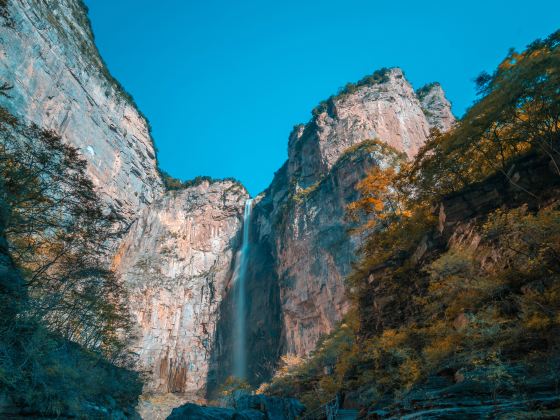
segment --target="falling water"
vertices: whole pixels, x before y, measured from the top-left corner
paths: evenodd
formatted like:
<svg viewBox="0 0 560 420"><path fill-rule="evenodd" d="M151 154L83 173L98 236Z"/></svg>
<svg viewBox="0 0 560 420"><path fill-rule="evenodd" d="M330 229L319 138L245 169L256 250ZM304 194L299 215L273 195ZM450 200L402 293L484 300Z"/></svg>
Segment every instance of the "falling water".
<svg viewBox="0 0 560 420"><path fill-rule="evenodd" d="M246 293L245 288L249 249L249 235L250 219L252 207L252 199L248 199L245 204L243 226L242 248L237 254L235 271L234 270L235 281L234 285L236 293L235 298L235 314L234 345L234 350L233 354L234 358L233 374L238 378L246 378L247 363L246 352Z"/></svg>

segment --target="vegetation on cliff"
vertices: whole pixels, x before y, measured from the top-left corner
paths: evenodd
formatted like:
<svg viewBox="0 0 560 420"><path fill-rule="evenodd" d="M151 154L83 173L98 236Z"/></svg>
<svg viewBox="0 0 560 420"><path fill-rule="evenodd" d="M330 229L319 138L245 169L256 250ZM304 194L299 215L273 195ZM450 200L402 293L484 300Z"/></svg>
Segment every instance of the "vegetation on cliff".
<svg viewBox="0 0 560 420"><path fill-rule="evenodd" d="M329 97L329 98L320 102L312 111L312 115L315 117L322 113L327 111L331 107L334 100L342 98L347 95L353 94L360 88L364 86L370 86L387 82L389 79L390 68L381 68L370 75L366 76L355 83L349 82L344 87L340 88L338 93Z"/></svg>
<svg viewBox="0 0 560 420"><path fill-rule="evenodd" d="M560 361L560 204L550 197L558 198L558 194L539 194L539 177L520 180L517 170L522 160L534 162L546 161L550 177L559 177L560 81L560 32L533 43L522 53L511 51L492 76L484 73L477 81L481 97L449 133L434 133L413 162L400 168L376 168L358 186L362 197L348 208L350 216L368 218L359 231L366 234L361 260L346 282L352 307L342 324L319 344L309 359L287 363L263 391L278 395L297 395L311 408L341 396L377 415L436 408L489 406L482 414L515 411L531 411L552 414L560 406L555 375ZM521 200L512 200L503 208L488 202L495 195L495 184L514 189ZM460 203L470 210L452 227L445 223L446 208ZM462 193L476 185L484 211L473 211L477 204L463 198Z"/></svg>
<svg viewBox="0 0 560 420"><path fill-rule="evenodd" d="M110 219L104 215L101 202L85 171L86 163L75 148L66 144L54 133L23 124L6 110L0 107L0 185L2 256L3 281L0 288L1 299L11 304L0 307L0 391L12 411L50 415L71 415L86 416L95 413L96 407L132 407L141 389L141 383L137 374L128 370L133 360L127 350L131 327L125 290L107 267L107 243L113 234Z"/></svg>
<svg viewBox="0 0 560 420"><path fill-rule="evenodd" d="M198 186L199 185L205 182L212 183L220 182L229 181L233 183L243 189L246 189L241 182L235 178L231 177L220 179L213 178L209 176L198 176L192 179L184 181L173 177L166 172L160 169L160 175L167 191L175 191Z"/></svg>

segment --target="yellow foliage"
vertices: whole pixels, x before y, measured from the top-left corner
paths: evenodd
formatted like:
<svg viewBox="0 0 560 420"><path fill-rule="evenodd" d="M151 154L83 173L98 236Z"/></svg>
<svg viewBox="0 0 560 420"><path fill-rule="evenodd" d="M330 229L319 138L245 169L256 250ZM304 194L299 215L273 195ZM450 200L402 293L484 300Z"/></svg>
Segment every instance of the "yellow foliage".
<svg viewBox="0 0 560 420"><path fill-rule="evenodd" d="M369 403L402 394L430 375L436 375L442 368L481 369L499 386L510 382L507 364L528 357L526 347L533 342L534 348L530 357L542 357L560 348L560 206L552 205L532 214L525 208L497 211L483 219L475 219L469 227L478 239L462 246L456 237L450 244L435 228L437 224L434 208L446 194L457 192L496 173L501 173L506 181L515 182L510 170L513 162L529 153L547 156L559 174L558 143L560 90L559 51L560 32L546 40L537 42L525 52L510 54L492 76L482 77L479 88L484 95L449 133L434 133L412 164L399 164L399 169L375 167L357 186L360 198L348 206L349 217L362 225L356 230L364 239L361 259L347 280L353 311L353 326L342 325L324 340L310 358L300 365L290 384L305 401L322 399L342 390L368 389Z"/></svg>
<svg viewBox="0 0 560 420"><path fill-rule="evenodd" d="M305 361L302 357L295 355L291 354L287 354L282 356L280 362L279 367L276 371L274 376L277 378L281 378L289 375L295 372Z"/></svg>
<svg viewBox="0 0 560 420"><path fill-rule="evenodd" d="M407 333L403 331L399 331L392 329L388 329L383 332L379 340L379 345L384 349L389 349L399 347L406 341L407 337Z"/></svg>
<svg viewBox="0 0 560 420"><path fill-rule="evenodd" d="M430 366L436 366L456 352L460 350L460 338L453 334L450 334L443 337L439 337L435 338L425 347L423 352L426 363Z"/></svg>
<svg viewBox="0 0 560 420"><path fill-rule="evenodd" d="M525 320L524 324L526 328L533 330L545 330L549 328L552 324L552 320L547 316L543 316L542 314L538 314L534 313L529 318Z"/></svg>
<svg viewBox="0 0 560 420"><path fill-rule="evenodd" d="M400 379L406 388L409 389L416 383L421 379L422 373L421 363L419 360L410 358L406 360L400 365L399 369Z"/></svg>

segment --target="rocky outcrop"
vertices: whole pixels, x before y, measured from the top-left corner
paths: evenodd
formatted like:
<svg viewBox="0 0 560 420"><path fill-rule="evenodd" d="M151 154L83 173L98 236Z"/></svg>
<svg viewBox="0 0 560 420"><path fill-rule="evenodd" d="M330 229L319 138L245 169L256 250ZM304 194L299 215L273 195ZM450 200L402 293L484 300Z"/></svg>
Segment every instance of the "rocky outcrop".
<svg viewBox="0 0 560 420"><path fill-rule="evenodd" d="M288 157L288 174L301 188L307 188L325 176L339 158L348 148L365 140L377 138L410 157L414 156L429 134L431 128L437 126L447 126L450 122L446 114L451 115L449 103L442 94L438 97L434 88L429 98L436 97L446 101L441 103L442 108L437 114L435 105L430 105L434 110L433 116L428 120L419 98L399 68L380 70L357 84L350 87L319 105L313 112L314 118L304 126L296 126L289 139ZM440 116L445 117L445 121L440 121Z"/></svg>
<svg viewBox="0 0 560 420"><path fill-rule="evenodd" d="M298 401L292 398L269 397L264 395L255 395L239 394L234 397L226 407L201 406L189 403L174 409L168 419L180 420L195 419L203 420L218 419L269 420L294 420L303 414L305 407Z"/></svg>
<svg viewBox="0 0 560 420"><path fill-rule="evenodd" d="M474 183L460 191L445 197L439 208L439 215L440 231L445 232L450 231L457 224L465 220L487 214L498 208L517 207L525 204L531 210L536 210L548 201L553 200L560 196L558 173L551 161L535 153L529 153L517 159L509 165L507 175L498 173L480 182Z"/></svg>
<svg viewBox="0 0 560 420"><path fill-rule="evenodd" d="M195 420L232 420L235 413L236 414L238 419L241 414L240 418L244 420L252 418L246 416L249 414L255 414L258 416L260 413L236 413L234 409L230 408L207 406L200 406L192 403L188 403L177 408L174 408L171 414L166 418L169 420L186 420L190 419ZM254 417L260 420L262 417Z"/></svg>
<svg viewBox="0 0 560 420"><path fill-rule="evenodd" d="M452 127L455 122L455 118L451 111L451 105L445 96L445 94L440 84L436 82L427 85L421 88L416 92L421 104L422 109L431 128L436 128L442 132L448 131Z"/></svg>
<svg viewBox="0 0 560 420"><path fill-rule="evenodd" d="M218 313L221 301L229 288L234 256L240 239L238 235L241 226L244 203L249 196L240 184L230 181L212 183L205 181L200 184L183 190L170 192L143 210L124 238L115 257L114 267L128 287L132 310L137 320L139 337L136 347L142 367L151 371L147 391L186 393L204 389L208 372L208 361L213 351Z"/></svg>
<svg viewBox="0 0 560 420"><path fill-rule="evenodd" d="M464 372L448 369L430 377L422 384L413 388L398 401L387 405L381 403L367 410L363 410L362 415L367 418L386 419L411 419L434 418L438 419L459 418L473 419L488 418L557 418L560 408L560 397L557 391L557 381L554 372L558 365L558 360L541 361L546 369L531 367L521 364L509 364L501 368L510 381L507 385L492 378L491 369L482 367Z"/></svg>
<svg viewBox="0 0 560 420"><path fill-rule="evenodd" d="M36 123L40 128L56 130L63 139L79 149L88 162L88 173L107 203L107 215L127 226L141 208L163 193L162 184L157 170L155 152L147 122L121 87L109 74L95 46L85 7L81 0L13 0L1 3L0 25L0 85L11 87L4 95L0 95L0 105L28 123Z"/></svg>
<svg viewBox="0 0 560 420"><path fill-rule="evenodd" d="M313 349L320 336L330 332L346 311L347 305L343 280L350 271L359 246L359 238L350 236L347 230L353 227L345 217L347 205L358 197L355 187L370 169L377 165L395 165L401 159L413 156L427 139L432 128L447 129L455 122L449 105L438 83L422 90L423 96L418 96L399 68L382 70L354 85L350 85L337 96L330 98L314 110L312 120L305 125L297 126L289 137L289 159L276 175L272 184L256 201L253 220L255 241L262 247L269 247L274 262L275 272L255 276L255 281L270 278L265 284L276 282L281 306L279 317L281 323L283 352L305 355ZM255 334L250 342L258 342Z"/></svg>
<svg viewBox="0 0 560 420"><path fill-rule="evenodd" d="M323 180L308 189L300 190L287 198L287 208L277 221L275 243L277 270L278 274L287 353L305 355L314 348L321 335L330 332L346 311L348 303L345 295L344 278L351 270L360 242L359 237L350 235L349 230L356 226L346 216L347 205L359 197L355 186L373 166L396 166L402 157L377 142L364 141L361 145L350 150L340 158Z"/></svg>

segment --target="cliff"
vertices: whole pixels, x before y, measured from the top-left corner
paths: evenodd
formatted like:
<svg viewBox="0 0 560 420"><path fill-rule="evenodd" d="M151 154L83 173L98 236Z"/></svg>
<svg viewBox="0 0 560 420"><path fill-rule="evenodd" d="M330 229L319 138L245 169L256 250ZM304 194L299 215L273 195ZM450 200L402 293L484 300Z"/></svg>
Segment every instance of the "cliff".
<svg viewBox="0 0 560 420"><path fill-rule="evenodd" d="M97 51L84 5L80 0L42 1L18 0L2 6L0 82L11 88L0 96L0 105L24 120L60 133L63 139L79 149L88 162L88 173L106 202L106 215L127 228L114 259L114 267L131 294L131 302L138 329L137 349L142 367L150 370L148 391L184 393L202 389L208 384L210 390L231 373L233 303L230 284L239 238L243 204L247 198L245 190L234 182L207 182L164 194L148 124L119 83L111 77ZM399 68L380 70L355 84L350 84L314 109L311 121L296 127L289 137L287 162L277 173L270 187L256 198L250 229L250 261L247 276L249 369L251 382L258 383L270 377L282 353L309 354L321 336L331 331L347 309L343 278L350 272L360 241L347 233L354 226L345 218L346 206L357 198L356 185L373 166L397 165L400 159L413 157L433 129L448 130L455 120L440 85L431 84L415 92Z"/></svg>
<svg viewBox="0 0 560 420"><path fill-rule="evenodd" d="M200 184L180 191L170 192L143 210L121 242L114 263L117 272L125 282L131 295L131 307L138 324L139 339L135 347L140 357L141 366L150 372L147 391L184 393L204 390L208 371L208 361L213 351L220 304L225 294L229 290L235 252L239 243L238 233L241 226L244 204L248 196L244 188L236 183L229 181L210 183L205 181Z"/></svg>
<svg viewBox="0 0 560 420"><path fill-rule="evenodd" d="M457 125L442 87L434 82L415 91L399 68L379 70L317 105L309 122L295 127L288 139L288 158L266 190L255 199L242 254L247 257L245 309L249 382L254 386L270 379L282 355L312 356L282 372L266 390L302 398L307 407L353 410L374 418L527 415L557 416L560 404L555 373L560 365L559 342L560 218L558 152L558 118L558 48L559 33L532 44L524 54L511 53L493 75L481 78L481 97ZM236 307L233 279L240 252L246 189L236 181L200 178L188 183L172 182L178 190L164 192L148 124L129 96L107 70L95 46L85 7L80 0L0 0L0 105L25 123L57 132L86 158L88 175L104 198L104 215L122 229L111 262L120 282L126 284L136 331L134 347L146 377L144 393L176 393L141 409L154 418L191 397L211 396L232 372ZM0 344L6 349L0 412L7 416L51 412L57 415L134 417L141 375L102 360L38 323L23 323L28 298L23 271L17 271L2 233L9 211L0 203L0 298L2 305ZM397 167L416 155L430 135L454 129L417 160L409 185L398 192L411 195L410 209L392 209L390 226L352 237L349 232L361 222L347 218L346 206L360 198L357 186L373 168ZM295 417L302 409L280 399L232 394L234 407L203 409L190 404L174 411L177 418L206 414L232 418L239 415ZM356 261L360 250L366 258Z"/></svg>
<svg viewBox="0 0 560 420"><path fill-rule="evenodd" d="M320 337L330 332L341 319L348 307L343 279L350 273L361 240L347 233L354 226L346 217L346 206L358 198L356 184L375 166L398 165L402 160L414 155L427 138L432 128L448 128L454 121L449 105L438 83L424 87L425 96L434 99L422 102L399 68L380 70L356 84L348 85L339 95L330 98L315 108L311 122L295 127L289 138L288 160L276 174L270 187L256 198L251 223L251 252L247 279L249 296L247 312L250 382L257 384L270 378L280 356L287 353L302 356L312 351ZM233 302L225 298L217 332L217 344L209 378L210 392L229 375L231 363Z"/></svg>
<svg viewBox="0 0 560 420"><path fill-rule="evenodd" d="M427 88L429 97L443 98L444 102L438 101L422 103L399 68L381 69L356 84L349 84L341 93L323 102L313 110L314 117L308 124L296 127L290 136L288 150L288 176L296 181L298 186L305 188L312 185L326 175L338 159L348 148L365 140L377 138L410 157L414 156L429 134L430 127L438 125L448 126L452 121L449 102L445 100L443 93L433 91L440 85L435 84ZM429 109L434 115L429 122L425 113ZM451 119L440 120L445 113L451 115ZM442 110L437 110L433 107L443 105Z"/></svg>
<svg viewBox="0 0 560 420"><path fill-rule="evenodd" d="M263 387L268 395L296 395L318 417L337 416L349 410L363 418L558 418L560 403L555 375L559 360L559 282L560 220L558 148L558 126L549 122L558 120L557 100L560 79L553 76L559 64L558 50L560 35L558 31L543 40L537 40L521 52L510 52L493 74L481 78L480 97L448 134L437 133L403 174L395 177L393 171L380 171L359 188L363 195L354 205L367 219L361 257L347 278L351 307L344 319L305 360L287 359L270 385ZM424 103L433 104L436 111L444 101L438 100L435 94L422 92Z"/></svg>
<svg viewBox="0 0 560 420"><path fill-rule="evenodd" d="M162 193L163 189L157 169L155 150L150 134L148 123L119 84L109 73L97 51L84 4L79 0L61 0L51 1L20 0L6 2L2 7L0 34L0 84L12 87L4 95L0 95L0 104L22 120L59 133L63 139L79 149L88 162L88 172L107 203L107 216L121 222L123 226L130 223L139 209L151 202Z"/></svg>
<svg viewBox="0 0 560 420"><path fill-rule="evenodd" d="M379 71L324 103L314 110L314 118L304 126L297 127L290 136L288 160L258 204L265 209L259 220L254 220L262 240L272 242L281 297L283 324L287 352L302 355L310 353L321 335L328 333L341 318L347 307L343 280L350 271L360 240L349 236L348 231L352 226L345 218L347 204L357 199L356 184L375 166L397 165L399 160L413 156L426 140L432 128L448 129L454 121L449 105L439 84L432 84L423 89L424 95L419 98L399 68ZM370 139L380 139L377 143Z"/></svg>

